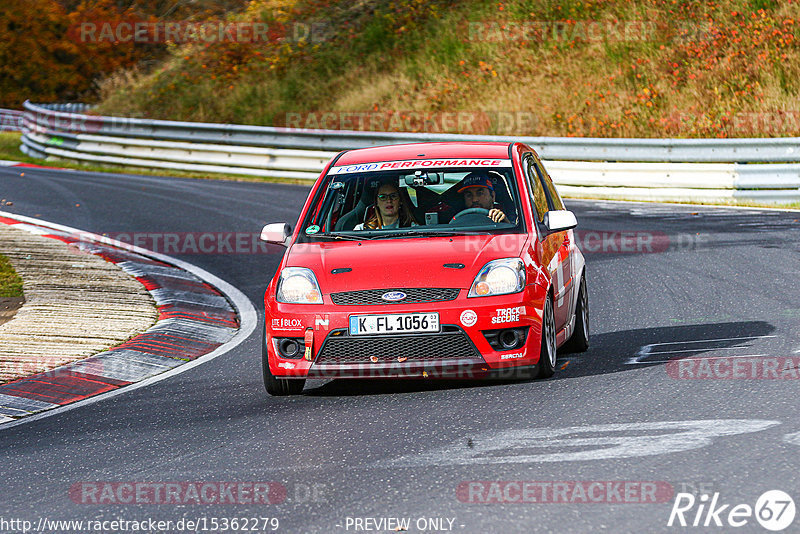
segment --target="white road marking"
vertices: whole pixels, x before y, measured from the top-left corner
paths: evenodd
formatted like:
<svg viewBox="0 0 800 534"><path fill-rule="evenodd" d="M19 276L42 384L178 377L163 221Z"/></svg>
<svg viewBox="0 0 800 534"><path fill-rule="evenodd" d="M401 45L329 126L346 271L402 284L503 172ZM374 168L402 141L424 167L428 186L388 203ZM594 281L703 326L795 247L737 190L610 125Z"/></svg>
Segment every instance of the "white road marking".
<svg viewBox="0 0 800 534"><path fill-rule="evenodd" d="M667 354L677 354L689 352L702 352L711 350L715 351L720 350L739 350L743 347L716 347L712 348L688 349L681 350L669 351L665 351L649 352L648 355Z"/></svg>
<svg viewBox="0 0 800 534"><path fill-rule="evenodd" d="M667 342L655 343L642 346L636 355L628 359L625 363L627 365L657 363L665 363L654 361L641 361L645 358L650 357L656 354L670 354L692 352L699 352L721 350L732 350L749 348L745 346L729 347L705 347L697 349L686 349L674 351L658 351L654 352L652 348L669 345L688 345L705 343L750 340L774 338L779 337L774 335L764 335L762 336L751 336L724 338Z"/></svg>
<svg viewBox="0 0 800 534"><path fill-rule="evenodd" d="M715 438L762 431L780 424L780 421L723 419L719 420L707 420L591 425L561 428L528 428L486 433L473 438L470 445L462 442L444 446L428 451L382 462L380 463L391 467L414 466L482 465L514 463L535 463L618 459L657 455L686 451L701 448L712 444Z"/></svg>
<svg viewBox="0 0 800 534"><path fill-rule="evenodd" d="M752 354L748 355L719 356L711 356L698 358L698 357L675 358L666 360L651 360L639 362L634 363L645 365L648 364L657 364L661 363L665 364L673 362L684 361L694 361L723 359L738 358L744 358L767 357L767 354Z"/></svg>
<svg viewBox="0 0 800 534"><path fill-rule="evenodd" d="M685 341L663 342L651 344L650 346L684 344L700 343L715 342L737 340L757 339L768 338L774 338L779 336L773 335L764 335L762 336L746 336L742 337L720 338L711 339L691 340Z"/></svg>
<svg viewBox="0 0 800 534"><path fill-rule="evenodd" d="M800 446L800 432L795 433L786 434L783 438L783 441L790 444Z"/></svg>

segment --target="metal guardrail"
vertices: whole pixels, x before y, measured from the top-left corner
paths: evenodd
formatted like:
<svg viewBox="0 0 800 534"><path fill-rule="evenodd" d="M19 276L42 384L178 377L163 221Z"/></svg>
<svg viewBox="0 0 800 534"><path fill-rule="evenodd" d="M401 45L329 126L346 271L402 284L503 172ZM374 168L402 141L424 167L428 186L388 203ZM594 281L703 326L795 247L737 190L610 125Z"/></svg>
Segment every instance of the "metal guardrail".
<svg viewBox="0 0 800 534"><path fill-rule="evenodd" d="M380 145L427 141L523 141L534 147L546 161L549 172L566 195L654 200L669 200L750 198L764 201L785 202L800 200L800 164L788 163L800 161L800 138L756 139L618 139L515 137L291 129L271 127L150 120L86 115L79 105L39 105L25 102L23 152L35 157L55 157L102 163L142 167L315 180L327 161L340 150ZM772 162L768 166L753 162Z"/></svg>
<svg viewBox="0 0 800 534"><path fill-rule="evenodd" d="M22 131L23 127L23 112L19 111L0 108L0 131Z"/></svg>

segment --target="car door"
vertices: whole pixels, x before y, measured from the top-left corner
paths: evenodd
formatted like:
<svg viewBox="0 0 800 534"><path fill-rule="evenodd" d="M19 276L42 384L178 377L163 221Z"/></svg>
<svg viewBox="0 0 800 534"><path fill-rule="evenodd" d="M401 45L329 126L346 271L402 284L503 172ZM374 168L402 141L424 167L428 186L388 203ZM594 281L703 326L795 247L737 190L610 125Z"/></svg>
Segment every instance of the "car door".
<svg viewBox="0 0 800 534"><path fill-rule="evenodd" d="M559 266L563 275L563 293L556 297L556 308L563 306L565 315L565 323L573 316L575 303L574 292L578 290L576 277L580 274L576 272L576 265L573 251L574 230L558 232L560 242L558 254L559 258ZM550 176L538 156L534 152L533 156L548 200L549 210L566 210L563 202Z"/></svg>
<svg viewBox="0 0 800 534"><path fill-rule="evenodd" d="M534 153L528 153L523 156L523 166L525 172L532 203L535 209L536 222L541 248L540 262L548 271L552 280L554 300L553 304L557 330L564 328L572 315L570 293L570 287L573 283L572 278L571 259L569 254L570 240L569 231L549 233L544 224L545 215L551 210L563 210L564 206L545 170Z"/></svg>

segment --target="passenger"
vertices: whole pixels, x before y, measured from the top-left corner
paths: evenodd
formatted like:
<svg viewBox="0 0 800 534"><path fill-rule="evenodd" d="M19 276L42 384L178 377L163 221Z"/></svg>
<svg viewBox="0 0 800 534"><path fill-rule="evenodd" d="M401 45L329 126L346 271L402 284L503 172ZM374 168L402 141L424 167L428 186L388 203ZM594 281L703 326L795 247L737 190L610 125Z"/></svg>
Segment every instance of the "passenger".
<svg viewBox="0 0 800 534"><path fill-rule="evenodd" d="M402 199L398 186L392 183L387 183L382 185L377 189L374 201L376 209L373 215L363 223L356 225L353 230L395 229L403 227L418 226L409 208Z"/></svg>
<svg viewBox="0 0 800 534"><path fill-rule="evenodd" d="M474 208L482 208L488 210L488 216L494 223L506 222L510 222L508 218L502 210L495 206L495 192L493 183L488 174L478 171L469 174L463 179L461 188L457 189L459 193L464 193L465 209Z"/></svg>

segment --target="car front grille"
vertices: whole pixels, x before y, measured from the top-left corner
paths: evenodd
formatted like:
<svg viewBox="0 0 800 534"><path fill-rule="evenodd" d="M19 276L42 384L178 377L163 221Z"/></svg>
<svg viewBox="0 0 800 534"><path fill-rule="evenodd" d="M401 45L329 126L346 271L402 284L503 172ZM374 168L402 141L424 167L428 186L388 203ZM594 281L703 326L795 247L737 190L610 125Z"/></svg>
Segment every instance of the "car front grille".
<svg viewBox="0 0 800 534"><path fill-rule="evenodd" d="M406 362L481 359L480 355L465 333L459 327L451 325L443 325L441 333L368 336L349 336L346 330L339 330L330 333L323 344L314 365L343 364L399 363Z"/></svg>
<svg viewBox="0 0 800 534"><path fill-rule="evenodd" d="M416 303L439 302L455 300L458 296L460 290L457 288L413 288L409 289L377 289L332 293L331 298L334 304L339 305L352 305L401 304ZM398 301L386 301L381 298L384 294L397 291L401 291L407 295L405 299Z"/></svg>

